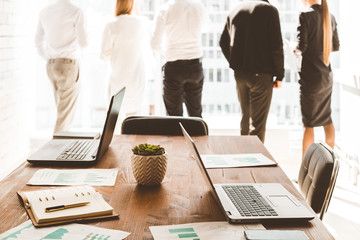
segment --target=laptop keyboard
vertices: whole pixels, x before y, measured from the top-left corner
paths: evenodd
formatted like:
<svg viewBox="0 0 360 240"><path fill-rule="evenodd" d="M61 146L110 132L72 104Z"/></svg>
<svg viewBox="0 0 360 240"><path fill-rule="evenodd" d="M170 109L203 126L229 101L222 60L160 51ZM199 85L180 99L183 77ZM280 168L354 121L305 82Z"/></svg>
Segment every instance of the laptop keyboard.
<svg viewBox="0 0 360 240"><path fill-rule="evenodd" d="M80 160L84 159L87 154L96 141L93 140L73 140L56 159L59 160Z"/></svg>
<svg viewBox="0 0 360 240"><path fill-rule="evenodd" d="M235 206L242 216L279 216L273 208L272 208L255 188L254 186L248 185L250 186L236 185L229 186L222 186L224 190L227 194Z"/></svg>

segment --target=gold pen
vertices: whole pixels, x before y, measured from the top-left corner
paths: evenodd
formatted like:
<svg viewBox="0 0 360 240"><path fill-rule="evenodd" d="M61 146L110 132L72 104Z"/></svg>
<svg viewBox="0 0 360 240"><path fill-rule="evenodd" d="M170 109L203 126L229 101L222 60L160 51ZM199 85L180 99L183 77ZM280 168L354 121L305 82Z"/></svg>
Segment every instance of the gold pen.
<svg viewBox="0 0 360 240"><path fill-rule="evenodd" d="M77 203L65 205L61 205L49 207L45 208L45 212L51 212L63 210L65 209L79 207L84 206L90 203L91 202L79 202L81 203Z"/></svg>

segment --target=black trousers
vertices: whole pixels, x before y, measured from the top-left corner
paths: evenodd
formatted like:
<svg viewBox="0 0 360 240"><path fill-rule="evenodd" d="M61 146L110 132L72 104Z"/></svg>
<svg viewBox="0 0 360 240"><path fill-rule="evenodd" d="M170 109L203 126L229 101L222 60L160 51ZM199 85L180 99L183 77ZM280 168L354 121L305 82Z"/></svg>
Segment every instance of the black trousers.
<svg viewBox="0 0 360 240"><path fill-rule="evenodd" d="M193 59L189 60L180 60L168 62L164 65L163 99L168 115L173 116L183 116L183 103L185 103L189 116L198 117L202 117L202 107L201 102L204 79L202 64L200 59Z"/></svg>
<svg viewBox="0 0 360 240"><path fill-rule="evenodd" d="M270 108L272 96L273 88L273 79L272 75L259 73L260 74L254 74L238 72L235 72L235 76L238 96L242 112L242 117L240 126L241 128L241 135L257 135L263 143L265 138L266 124L267 119ZM250 127L252 124L252 130Z"/></svg>

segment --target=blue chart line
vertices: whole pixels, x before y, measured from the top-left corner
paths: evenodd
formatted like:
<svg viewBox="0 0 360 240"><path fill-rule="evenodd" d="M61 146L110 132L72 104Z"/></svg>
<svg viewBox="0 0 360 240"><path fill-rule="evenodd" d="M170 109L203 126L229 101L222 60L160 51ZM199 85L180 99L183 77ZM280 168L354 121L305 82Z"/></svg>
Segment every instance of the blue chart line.
<svg viewBox="0 0 360 240"><path fill-rule="evenodd" d="M2 240L14 239L18 239L17 235L21 234L23 230L30 228L34 225L33 224L29 224L29 225L13 233L6 237L1 239Z"/></svg>

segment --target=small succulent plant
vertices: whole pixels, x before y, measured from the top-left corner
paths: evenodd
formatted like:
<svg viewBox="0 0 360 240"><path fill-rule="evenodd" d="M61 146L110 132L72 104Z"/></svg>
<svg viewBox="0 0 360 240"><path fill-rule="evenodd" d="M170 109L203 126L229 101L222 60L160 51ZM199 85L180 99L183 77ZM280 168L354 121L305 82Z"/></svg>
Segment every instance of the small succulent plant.
<svg viewBox="0 0 360 240"><path fill-rule="evenodd" d="M156 155L161 155L165 153L165 149L159 145L153 145L146 143L145 143L134 147L132 150L134 154L139 155L145 156Z"/></svg>

